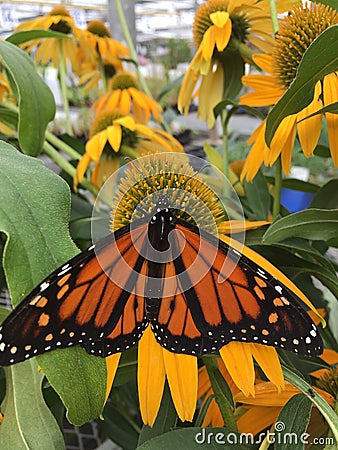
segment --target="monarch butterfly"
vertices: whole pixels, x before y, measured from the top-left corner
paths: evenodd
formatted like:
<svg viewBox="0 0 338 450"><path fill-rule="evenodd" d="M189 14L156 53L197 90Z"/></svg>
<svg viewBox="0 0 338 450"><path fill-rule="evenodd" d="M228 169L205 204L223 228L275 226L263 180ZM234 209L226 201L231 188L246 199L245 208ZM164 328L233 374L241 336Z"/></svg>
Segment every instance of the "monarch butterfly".
<svg viewBox="0 0 338 450"><path fill-rule="evenodd" d="M298 303L288 288L255 263L218 238L177 216L165 195L160 195L152 212L124 226L73 258L41 282L5 320L0 329L0 364L5 366L19 362L48 351L80 344L89 354L105 357L113 353L125 351L137 343L149 323L158 343L170 351L197 356L216 351L231 341L253 342L278 347L311 357L322 352L322 340L316 327L307 313ZM155 258L166 254L167 260Z"/></svg>

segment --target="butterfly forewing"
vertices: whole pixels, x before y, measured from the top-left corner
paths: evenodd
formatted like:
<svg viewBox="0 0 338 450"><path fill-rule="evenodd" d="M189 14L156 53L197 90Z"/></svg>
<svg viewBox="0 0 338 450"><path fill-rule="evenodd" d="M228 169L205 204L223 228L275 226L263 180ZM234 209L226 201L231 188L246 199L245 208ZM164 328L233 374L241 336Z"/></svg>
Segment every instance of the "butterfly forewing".
<svg viewBox="0 0 338 450"><path fill-rule="evenodd" d="M121 268L119 262L122 256L141 269L145 258L134 252L129 228L125 227L116 234L103 239L95 246L79 254L54 272L30 293L2 324L0 332L0 365L7 365L16 363L51 350L80 344L90 353L103 356L126 348L136 343L146 326L144 298L136 298L132 290L125 290L121 287L122 283L131 285L136 272L131 269L127 271L125 265ZM147 231L147 226L142 223L138 231L140 240ZM113 279L119 279L118 284L114 283Z"/></svg>
<svg viewBox="0 0 338 450"><path fill-rule="evenodd" d="M180 256L173 261L175 269L171 268L171 273L186 273L183 279L188 284L187 277L196 277L196 267L189 272L189 265L195 257L199 261L198 266L205 275L189 289L183 289L178 280L176 295L162 300L157 321L153 326L158 341L173 351L192 354L201 354L216 350L231 341L251 342L279 347L297 353L312 356L322 353L322 340L316 327L309 316L286 287L252 261L207 233L201 233L194 227L182 221L177 221L176 228L185 235L186 243ZM206 263L210 269L206 273L203 271Z"/></svg>

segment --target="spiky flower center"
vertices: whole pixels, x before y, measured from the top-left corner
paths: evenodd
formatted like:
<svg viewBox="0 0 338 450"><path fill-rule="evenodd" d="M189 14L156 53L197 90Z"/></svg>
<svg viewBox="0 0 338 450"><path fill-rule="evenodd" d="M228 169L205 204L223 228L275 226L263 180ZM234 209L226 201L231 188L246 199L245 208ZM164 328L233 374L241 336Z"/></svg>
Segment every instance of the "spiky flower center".
<svg viewBox="0 0 338 450"><path fill-rule="evenodd" d="M55 22L50 25L49 30L65 34L70 34L72 31L71 25L70 25L69 21L71 18L69 11L65 8L61 6L53 8L48 15L51 16L55 16ZM63 16L65 19L64 21L62 18ZM56 20L58 16L59 20Z"/></svg>
<svg viewBox="0 0 338 450"><path fill-rule="evenodd" d="M131 87L138 88L137 79L134 74L125 72L123 73L119 73L114 76L111 81L111 86L112 90L123 89L127 89Z"/></svg>
<svg viewBox="0 0 338 450"><path fill-rule="evenodd" d="M280 28L276 37L276 42L272 58L274 62L274 72L281 85L285 88L289 86L295 77L299 65L304 53L313 41L316 38L326 29L331 26L338 23L338 12L329 7L322 4L315 3L307 7L299 6L295 7L286 18L281 21Z"/></svg>
<svg viewBox="0 0 338 450"><path fill-rule="evenodd" d="M99 20L92 20L87 26L87 31L88 31L102 38L106 37L111 38L111 34L110 32L103 22Z"/></svg>
<svg viewBox="0 0 338 450"><path fill-rule="evenodd" d="M209 187L199 179L195 177L196 174L192 167L187 163L178 162L174 155L166 155L166 161L153 155L146 159L139 168L132 166L126 170L125 176L120 181L119 188L112 203L113 204L111 228L115 230L129 223L132 217L142 217L144 211L151 213L155 205L153 194L156 192L170 189L171 193L171 199L175 201L175 205L180 205L180 209L175 211L176 215L187 221L194 222L202 221L206 218L201 216L206 213L198 206L201 200L208 207L217 225L224 221L225 214L222 205L219 199ZM194 218L184 211L194 211ZM140 169L142 172L142 177L140 180ZM138 205L142 205L141 209L137 209Z"/></svg>
<svg viewBox="0 0 338 450"><path fill-rule="evenodd" d="M338 366L336 365L328 370L317 382L317 386L321 389L329 393L335 398L337 398L338 392Z"/></svg>
<svg viewBox="0 0 338 450"><path fill-rule="evenodd" d="M96 115L95 119L94 119L90 128L89 135L90 138L102 131L106 130L108 127L113 125L115 120L116 120L124 116L117 110L109 110ZM136 132L122 126L122 139L121 146L125 145L131 148L136 148L139 141L139 134ZM110 153L111 149L109 143L107 142L106 148Z"/></svg>
<svg viewBox="0 0 338 450"><path fill-rule="evenodd" d="M50 16L60 16L71 17L70 13L69 12L65 7L61 6L58 6L54 8L47 14Z"/></svg>
<svg viewBox="0 0 338 450"><path fill-rule="evenodd" d="M210 15L217 12L228 12L228 0L209 0L204 2L197 11L194 19L193 30L193 34L195 46L198 48L201 43L205 33L213 24ZM245 14L234 14L230 16L232 24L232 36L233 36L242 42L245 42L247 38L249 30L249 23Z"/></svg>

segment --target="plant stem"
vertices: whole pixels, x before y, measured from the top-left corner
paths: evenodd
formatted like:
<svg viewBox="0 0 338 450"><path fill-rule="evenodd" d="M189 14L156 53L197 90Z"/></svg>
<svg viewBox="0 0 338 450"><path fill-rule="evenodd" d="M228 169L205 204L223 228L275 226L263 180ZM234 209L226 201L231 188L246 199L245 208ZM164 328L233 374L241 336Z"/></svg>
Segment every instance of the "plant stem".
<svg viewBox="0 0 338 450"><path fill-rule="evenodd" d="M107 80L104 66L101 54L100 53L98 49L98 53L99 59L98 57L99 65L99 70L101 78L102 84L102 94L106 94L107 92Z"/></svg>
<svg viewBox="0 0 338 450"><path fill-rule="evenodd" d="M310 399L312 403L316 406L325 419L331 430L337 443L338 443L338 417L334 410L331 407L306 381L293 372L289 368L282 366L283 373L285 377L285 379L291 383Z"/></svg>
<svg viewBox="0 0 338 450"><path fill-rule="evenodd" d="M56 147L60 150L61 150L66 154L72 158L70 159L80 160L82 156L80 153L79 153L73 148L60 139L58 138L52 133L47 130L45 134L45 138L55 147Z"/></svg>
<svg viewBox="0 0 338 450"><path fill-rule="evenodd" d="M278 31L279 27L278 20L278 16L277 9L276 0L269 0L270 9L270 13L272 22L273 33L276 34Z"/></svg>
<svg viewBox="0 0 338 450"><path fill-rule="evenodd" d="M223 130L222 145L223 168L223 173L227 179L229 175L229 158L228 137L228 114L226 109L225 108L222 112L222 126Z"/></svg>
<svg viewBox="0 0 338 450"><path fill-rule="evenodd" d="M45 141L43 145L43 149L45 154L49 156L58 166L73 178L76 172L76 168L75 168L67 161L62 157L58 151L54 149L52 145ZM92 184L88 179L84 179L81 181L81 185L96 196L98 195L99 189Z"/></svg>
<svg viewBox="0 0 338 450"><path fill-rule="evenodd" d="M139 69L138 57L131 37L120 0L115 0L116 8L122 30L132 59L135 62L138 79L143 90L151 99L153 96L149 88L143 75ZM169 126L162 117L162 125L164 130L169 133L172 134Z"/></svg>
<svg viewBox="0 0 338 450"><path fill-rule="evenodd" d="M244 59L248 59L251 63L255 63L253 61L253 56L255 53L249 46L241 42L237 39L233 37L231 39L231 46L240 53L240 54Z"/></svg>
<svg viewBox="0 0 338 450"><path fill-rule="evenodd" d="M61 94L63 103L63 107L65 115L66 121L66 130L69 135L73 135L70 117L69 105L67 93L66 76L66 64L63 49L63 44L60 38L58 42L59 44L60 59L59 62L59 78Z"/></svg>
<svg viewBox="0 0 338 450"><path fill-rule="evenodd" d="M273 199L273 219L275 220L278 216L280 213L281 192L282 188L282 171L281 156L279 156L275 163L275 184L273 190L274 194Z"/></svg>
<svg viewBox="0 0 338 450"><path fill-rule="evenodd" d="M213 357L204 357L203 360L205 364L210 380L212 388L215 394L215 398L220 410L225 426L234 432L238 431L231 406L220 386L217 381L216 374L219 371L217 363Z"/></svg>

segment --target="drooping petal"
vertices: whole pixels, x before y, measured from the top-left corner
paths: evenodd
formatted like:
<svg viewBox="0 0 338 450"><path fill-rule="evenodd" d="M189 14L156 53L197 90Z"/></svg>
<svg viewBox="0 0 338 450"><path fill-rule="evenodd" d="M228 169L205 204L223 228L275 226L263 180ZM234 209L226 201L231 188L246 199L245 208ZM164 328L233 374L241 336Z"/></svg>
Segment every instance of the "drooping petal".
<svg viewBox="0 0 338 450"><path fill-rule="evenodd" d="M293 146L296 130L296 126L297 114L293 114L284 118L278 127L271 142L270 149L266 150L264 156L264 161L265 165L273 165L280 154L281 154L282 158L283 168L286 174L288 173L288 169L290 165L291 158L291 154Z"/></svg>
<svg viewBox="0 0 338 450"><path fill-rule="evenodd" d="M248 141L248 145L253 141L255 141L247 157L243 167L240 179L242 183L245 177L249 182L255 177L264 160L264 152L266 148L265 139L265 135L266 121L264 120L255 131L251 137Z"/></svg>
<svg viewBox="0 0 338 450"><path fill-rule="evenodd" d="M301 120L317 111L322 108L322 102L320 98L321 92L321 83L322 82L318 81L315 87L314 98L312 102L305 108L297 114L297 130L300 143L304 154L308 157L312 155L315 148L317 144L321 131L322 125L322 115L318 114L308 119L301 121Z"/></svg>
<svg viewBox="0 0 338 450"><path fill-rule="evenodd" d="M255 375L254 366L250 346L240 342L231 342L220 349L220 355L229 373L237 387L242 391L245 396L254 395L255 393L254 387Z"/></svg>
<svg viewBox="0 0 338 450"><path fill-rule="evenodd" d="M276 421L282 407L268 407L256 405L254 406L250 406L246 412L239 417L236 423L240 433L252 433L254 436L263 430L267 428Z"/></svg>
<svg viewBox="0 0 338 450"><path fill-rule="evenodd" d="M338 165L338 115L331 113L326 113L325 115L327 123L328 135L332 159L336 168ZM324 103L325 106L338 101L338 78L336 73L332 73L324 77L323 87L323 91Z"/></svg>
<svg viewBox="0 0 338 450"><path fill-rule="evenodd" d="M122 129L120 125L119 124L115 124L111 126L110 126L106 129L107 133L107 137L110 144L115 152L118 152L120 149L122 138Z"/></svg>
<svg viewBox="0 0 338 450"><path fill-rule="evenodd" d="M85 153L80 160L77 165L76 172L74 178L74 189L77 190L77 187L79 183L83 180L84 176L85 173L91 161L91 160L90 156L86 153Z"/></svg>
<svg viewBox="0 0 338 450"><path fill-rule="evenodd" d="M117 353L109 356L104 360L106 360L107 374L107 381L106 392L105 403L107 400L110 392L116 373L121 354L122 353Z"/></svg>
<svg viewBox="0 0 338 450"><path fill-rule="evenodd" d="M197 358L193 356L173 353L163 349L164 364L169 386L174 404L179 417L183 421L192 421L196 407L197 400L198 378Z"/></svg>
<svg viewBox="0 0 338 450"><path fill-rule="evenodd" d="M154 335L149 325L139 342L138 349L138 390L139 394L140 410L143 422L151 426L153 425L156 419L162 398L165 380L165 372L162 347L156 342Z"/></svg>
<svg viewBox="0 0 338 450"><path fill-rule="evenodd" d="M223 96L224 74L222 66L220 63L215 62L213 69L207 75L203 76L201 85L200 89L199 100L198 114L202 120L208 122L208 127L212 128L215 122L215 117L213 111L214 107L222 100Z"/></svg>
<svg viewBox="0 0 338 450"><path fill-rule="evenodd" d="M114 120L114 124L119 124L126 128L127 128L132 131L135 131L136 127L136 124L134 119L130 116L126 116L119 119Z"/></svg>
<svg viewBox="0 0 338 450"><path fill-rule="evenodd" d="M101 155L107 140L107 134L106 130L104 130L96 134L87 142L86 147L86 151L93 161L97 163L99 162Z"/></svg>
<svg viewBox="0 0 338 450"><path fill-rule="evenodd" d="M251 351L254 358L265 374L269 380L275 384L279 393L285 386L284 379L282 370L278 355L274 347L251 343Z"/></svg>

